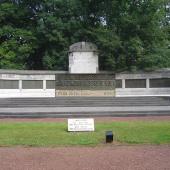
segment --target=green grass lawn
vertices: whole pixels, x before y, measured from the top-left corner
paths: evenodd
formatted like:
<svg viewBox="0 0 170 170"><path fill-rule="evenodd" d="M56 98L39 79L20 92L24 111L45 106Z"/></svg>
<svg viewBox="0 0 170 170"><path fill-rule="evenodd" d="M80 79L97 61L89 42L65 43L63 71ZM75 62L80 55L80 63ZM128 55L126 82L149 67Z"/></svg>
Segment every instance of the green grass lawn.
<svg viewBox="0 0 170 170"><path fill-rule="evenodd" d="M39 123L35 122L23 123L0 123L0 146L14 146L18 145L31 146L59 146L82 145L96 145L105 143L105 131L112 130L114 134L114 139L118 142L122 143L135 144L170 144L170 121L131 121L127 122L115 122L99 123L95 123L95 132L67 132L67 123Z"/></svg>

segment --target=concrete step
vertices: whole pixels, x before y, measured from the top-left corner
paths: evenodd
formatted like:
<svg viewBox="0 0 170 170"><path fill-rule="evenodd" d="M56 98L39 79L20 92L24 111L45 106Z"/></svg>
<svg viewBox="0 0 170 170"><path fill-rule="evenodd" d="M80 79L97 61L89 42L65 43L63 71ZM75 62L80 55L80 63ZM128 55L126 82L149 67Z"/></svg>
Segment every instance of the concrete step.
<svg viewBox="0 0 170 170"><path fill-rule="evenodd" d="M90 107L94 107L113 106L123 106L121 107L128 106L169 106L170 104L170 97L118 97L120 98L112 97L104 97L100 98L92 97L93 98L85 97L81 97L83 98L77 97L64 97L66 98L60 97L62 98L14 98L0 99L0 107L49 107L79 107L83 106Z"/></svg>
<svg viewBox="0 0 170 170"><path fill-rule="evenodd" d="M134 112L130 111L132 112L89 112L83 113L78 112L72 113L68 112L62 113L45 113L43 114L38 112L28 113L22 113L24 114L16 113L12 113L14 114L8 113L0 113L0 118L78 118L95 117L131 117L136 116L134 117L151 116L170 116L170 115L169 111L151 111L145 112L147 111L140 111Z"/></svg>
<svg viewBox="0 0 170 170"><path fill-rule="evenodd" d="M60 97L56 98L12 98L0 99L0 118L30 118L53 117L94 117L99 116L97 117L108 116L132 116L165 115L170 115L170 97L121 97L117 98L113 97L104 97L100 98L96 97Z"/></svg>

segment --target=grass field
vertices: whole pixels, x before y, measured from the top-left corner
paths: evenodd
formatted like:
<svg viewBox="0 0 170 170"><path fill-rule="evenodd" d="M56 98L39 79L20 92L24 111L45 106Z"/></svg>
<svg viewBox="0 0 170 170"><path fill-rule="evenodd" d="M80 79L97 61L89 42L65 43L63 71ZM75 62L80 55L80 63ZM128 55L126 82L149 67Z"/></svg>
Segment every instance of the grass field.
<svg viewBox="0 0 170 170"><path fill-rule="evenodd" d="M112 130L114 134L114 139L118 142L122 143L135 144L170 144L170 121L130 121L128 122L118 122L96 123L95 126L95 132L67 132L67 123L44 123L40 122L14 123L9 122L0 124L0 146L15 146L19 145L26 146L59 146L82 145L90 145L94 146L96 145L105 143L105 131Z"/></svg>

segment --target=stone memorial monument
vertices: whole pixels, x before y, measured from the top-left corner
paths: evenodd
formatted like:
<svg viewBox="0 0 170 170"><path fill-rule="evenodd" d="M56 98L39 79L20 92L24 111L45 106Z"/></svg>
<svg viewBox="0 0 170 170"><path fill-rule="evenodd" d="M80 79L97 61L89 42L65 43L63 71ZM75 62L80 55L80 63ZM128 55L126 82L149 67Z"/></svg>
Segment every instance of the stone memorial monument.
<svg viewBox="0 0 170 170"><path fill-rule="evenodd" d="M89 42L79 42L70 46L69 51L69 73L65 74L57 74L55 79L56 81L56 96L115 96L115 75L113 74L108 74L110 73L105 74L99 73L98 58L98 51L96 45L93 44Z"/></svg>
<svg viewBox="0 0 170 170"><path fill-rule="evenodd" d="M149 72L139 71L133 73L128 71L120 72L100 71L98 61L98 51L97 47L93 43L87 42L79 42L72 45L68 48L69 54L69 60L68 71L57 71L23 70L6 70L0 69L0 98L23 97L44 97L75 96L102 96L121 97L144 96L170 96L170 69L162 69Z"/></svg>

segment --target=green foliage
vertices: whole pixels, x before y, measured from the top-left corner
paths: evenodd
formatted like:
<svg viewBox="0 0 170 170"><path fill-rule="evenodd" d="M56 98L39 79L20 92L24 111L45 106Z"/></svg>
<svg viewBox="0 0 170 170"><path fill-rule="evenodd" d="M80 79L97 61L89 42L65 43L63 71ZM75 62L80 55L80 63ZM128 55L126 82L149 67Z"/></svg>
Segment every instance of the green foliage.
<svg viewBox="0 0 170 170"><path fill-rule="evenodd" d="M34 49L33 44L35 40L35 37L33 36L31 31L27 31L22 29L14 28L10 26L5 26L0 29L0 36L4 38L4 41L1 42L0 51L0 67L3 68L22 69L26 69L25 65L26 61L26 60L33 51Z"/></svg>
<svg viewBox="0 0 170 170"><path fill-rule="evenodd" d="M32 0L2 0L0 3L0 68L35 69L66 70L68 63L68 49L70 44L80 41L89 41L94 43L98 46L99 50L100 69L119 71L125 70L150 69L165 67L170 67L170 7L168 0L146 0L142 1L130 0L112 0L108 1L102 0Z"/></svg>

